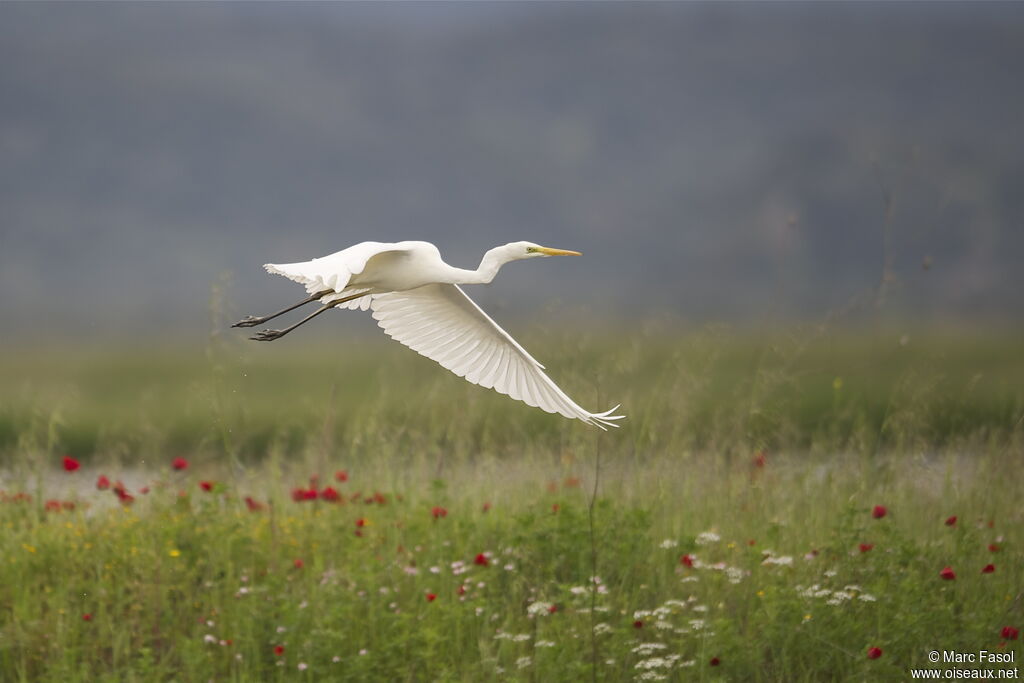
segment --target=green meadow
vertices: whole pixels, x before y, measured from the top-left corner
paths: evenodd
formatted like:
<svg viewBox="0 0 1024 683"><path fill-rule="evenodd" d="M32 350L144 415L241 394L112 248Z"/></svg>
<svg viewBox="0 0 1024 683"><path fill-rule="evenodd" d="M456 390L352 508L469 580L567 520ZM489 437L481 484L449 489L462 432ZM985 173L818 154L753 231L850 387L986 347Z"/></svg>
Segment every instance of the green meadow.
<svg viewBox="0 0 1024 683"><path fill-rule="evenodd" d="M1024 615L1024 348L1016 331L795 327L786 330L676 329L654 325L611 332L529 330L519 338L574 400L595 411L620 403L628 419L609 433L542 412L473 386L395 343L361 337L316 347L292 338L260 346L231 331L172 346L8 348L0 367L0 681L904 681L931 667L948 677L1008 676L1019 666ZM992 653L997 660L931 664L932 653Z"/></svg>

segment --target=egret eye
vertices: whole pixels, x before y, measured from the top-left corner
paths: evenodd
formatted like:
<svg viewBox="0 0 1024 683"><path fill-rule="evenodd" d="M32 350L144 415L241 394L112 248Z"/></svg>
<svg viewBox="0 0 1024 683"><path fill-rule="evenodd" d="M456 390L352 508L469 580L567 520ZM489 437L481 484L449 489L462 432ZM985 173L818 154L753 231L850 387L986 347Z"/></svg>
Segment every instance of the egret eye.
<svg viewBox="0 0 1024 683"><path fill-rule="evenodd" d="M537 250L533 247L526 247L526 252L528 253L532 253L536 251Z"/></svg>

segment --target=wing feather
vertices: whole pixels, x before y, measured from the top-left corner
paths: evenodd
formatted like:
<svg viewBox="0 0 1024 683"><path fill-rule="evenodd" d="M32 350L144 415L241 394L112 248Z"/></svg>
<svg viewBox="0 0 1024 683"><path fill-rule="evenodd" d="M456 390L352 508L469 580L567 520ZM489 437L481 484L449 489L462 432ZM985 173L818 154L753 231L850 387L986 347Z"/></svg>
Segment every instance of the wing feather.
<svg viewBox="0 0 1024 683"><path fill-rule="evenodd" d="M283 264L265 264L264 267L269 273L278 274L304 285L309 294L327 290L332 290L341 296L353 276L362 273L368 261L379 254L396 251L408 251L415 243L401 242L395 243L363 242L332 254L303 262ZM340 307L352 309L358 307L364 310L370 305L361 298ZM322 301L327 302L340 297L325 297ZM353 289L351 293L357 293L359 289Z"/></svg>
<svg viewBox="0 0 1024 683"><path fill-rule="evenodd" d="M552 413L557 413L605 428L614 424L621 416L611 414L617 407L602 413L590 413L571 400L544 372L543 366L475 304L456 284L433 284L407 291L373 294L370 303L372 314L386 334L469 381Z"/></svg>

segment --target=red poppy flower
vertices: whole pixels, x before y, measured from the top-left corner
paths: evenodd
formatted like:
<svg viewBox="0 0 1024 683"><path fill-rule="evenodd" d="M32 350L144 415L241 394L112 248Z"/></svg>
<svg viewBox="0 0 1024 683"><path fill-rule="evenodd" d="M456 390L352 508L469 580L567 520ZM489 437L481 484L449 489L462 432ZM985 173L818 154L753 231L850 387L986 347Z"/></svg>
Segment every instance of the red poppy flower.
<svg viewBox="0 0 1024 683"><path fill-rule="evenodd" d="M756 540L754 539L749 539L747 542L748 546L752 546L756 545Z"/></svg>
<svg viewBox="0 0 1024 683"><path fill-rule="evenodd" d="M278 645L274 647L273 651L276 656L281 656L284 654L285 650L284 646L280 645Z"/></svg>
<svg viewBox="0 0 1024 683"><path fill-rule="evenodd" d="M887 515L887 508L882 505L875 505L872 511L873 518L877 519L881 519Z"/></svg>
<svg viewBox="0 0 1024 683"><path fill-rule="evenodd" d="M250 496L246 496L244 500L247 506L248 510L254 512L262 510L264 506Z"/></svg>
<svg viewBox="0 0 1024 683"><path fill-rule="evenodd" d="M148 486L144 486L139 490L140 494L146 495L150 492L150 488Z"/></svg>
<svg viewBox="0 0 1024 683"><path fill-rule="evenodd" d="M436 519L446 517L447 511L444 507L434 506L431 511L433 518Z"/></svg>
<svg viewBox="0 0 1024 683"><path fill-rule="evenodd" d="M177 457L172 460L172 468L179 471L182 470L187 469L189 465L188 461L182 457Z"/></svg>
<svg viewBox="0 0 1024 683"><path fill-rule="evenodd" d="M752 462L755 468L764 468L767 462L767 453L763 450L756 453L753 458Z"/></svg>
<svg viewBox="0 0 1024 683"><path fill-rule="evenodd" d="M199 485L202 490L207 492L211 492L214 487L214 483L210 481L204 480L199 482Z"/></svg>
<svg viewBox="0 0 1024 683"><path fill-rule="evenodd" d="M860 543L858 547L861 553L865 553L873 549L874 545L875 544Z"/></svg>
<svg viewBox="0 0 1024 683"><path fill-rule="evenodd" d="M634 628L635 628L639 629L643 627L644 623L642 620L635 620L633 623Z"/></svg>
<svg viewBox="0 0 1024 683"><path fill-rule="evenodd" d="M428 593L425 595L425 599L429 602L433 602L437 597L437 595L433 593Z"/></svg>
<svg viewBox="0 0 1024 683"><path fill-rule="evenodd" d="M981 571L981 573L993 573L995 572L995 568L994 564L987 564Z"/></svg>
<svg viewBox="0 0 1024 683"><path fill-rule="evenodd" d="M45 509L48 511L60 511L62 506L60 501L51 499L45 502Z"/></svg>
<svg viewBox="0 0 1024 683"><path fill-rule="evenodd" d="M1019 635L1019 629L1009 626L1004 626L1001 631L1001 637L1008 640L1016 640Z"/></svg>
<svg viewBox="0 0 1024 683"><path fill-rule="evenodd" d="M106 476L101 474L98 478L96 484L96 488L99 490L107 490L110 486L110 480Z"/></svg>
<svg viewBox="0 0 1024 683"><path fill-rule="evenodd" d="M492 506L490 502L484 502L482 508L482 512L486 513L490 510Z"/></svg>
<svg viewBox="0 0 1024 683"><path fill-rule="evenodd" d="M366 526L367 520L364 518L358 518L355 522L356 527L362 528L362 527Z"/></svg>
<svg viewBox="0 0 1024 683"><path fill-rule="evenodd" d="M335 474L335 479L338 481L343 483L348 481L349 476L346 470L338 470Z"/></svg>
<svg viewBox="0 0 1024 683"><path fill-rule="evenodd" d="M710 667L711 666L719 666L721 662L721 660L717 657L712 657L709 662Z"/></svg>
<svg viewBox="0 0 1024 683"><path fill-rule="evenodd" d="M991 552L997 552L1001 551L1001 546L995 543L993 543L988 545L988 550Z"/></svg>
<svg viewBox="0 0 1024 683"><path fill-rule="evenodd" d="M465 594L466 593L466 589L465 585L460 585L458 589L457 590L457 594L461 596Z"/></svg>
<svg viewBox="0 0 1024 683"><path fill-rule="evenodd" d="M680 563L688 568L693 568L694 564L694 557L688 554L685 554L680 557Z"/></svg>
<svg viewBox="0 0 1024 683"><path fill-rule="evenodd" d="M65 471L70 472L77 471L80 467L80 463L75 459L69 456L63 456L63 467Z"/></svg>
<svg viewBox="0 0 1024 683"><path fill-rule="evenodd" d="M382 505L386 504L387 500L383 493L375 492L373 496L373 501L378 504Z"/></svg>
<svg viewBox="0 0 1024 683"><path fill-rule="evenodd" d="M340 495L338 491L332 487L328 486L323 489L320 493L320 497L325 500L329 502L336 502L340 500Z"/></svg>
<svg viewBox="0 0 1024 683"><path fill-rule="evenodd" d="M955 526L958 518L956 515L955 515L948 517L945 521L945 525L948 526Z"/></svg>
<svg viewBox="0 0 1024 683"><path fill-rule="evenodd" d="M136 498L123 489L120 489L117 493L118 498L121 503L125 505L131 505Z"/></svg>
<svg viewBox="0 0 1024 683"><path fill-rule="evenodd" d="M953 580L957 577L954 571L951 567L947 566L941 570L939 574L942 579L947 580Z"/></svg>
<svg viewBox="0 0 1024 683"><path fill-rule="evenodd" d="M558 503L554 503L551 508L553 513L558 513L560 508L560 506Z"/></svg>
<svg viewBox="0 0 1024 683"><path fill-rule="evenodd" d="M556 613L558 610L557 605L553 604L548 607L548 611L551 615L552 614Z"/></svg>
<svg viewBox="0 0 1024 683"><path fill-rule="evenodd" d="M91 613L86 613L82 615L83 622L84 621L88 622L92 620L93 616Z"/></svg>
<svg viewBox="0 0 1024 683"><path fill-rule="evenodd" d="M64 510L74 510L76 506L76 504L72 501L63 501L61 504Z"/></svg>
<svg viewBox="0 0 1024 683"><path fill-rule="evenodd" d="M578 488L581 484L581 480L576 477L567 477L563 483L563 488Z"/></svg>
<svg viewBox="0 0 1024 683"><path fill-rule="evenodd" d="M294 567L297 569L302 569L304 566L304 562L301 558L296 558L293 562Z"/></svg>
<svg viewBox="0 0 1024 683"><path fill-rule="evenodd" d="M877 647L870 647L867 652L867 657L870 659L877 659L881 657L883 653L882 649Z"/></svg>
<svg viewBox="0 0 1024 683"><path fill-rule="evenodd" d="M478 553L474 559L474 564L485 567L489 565L488 557L483 553Z"/></svg>

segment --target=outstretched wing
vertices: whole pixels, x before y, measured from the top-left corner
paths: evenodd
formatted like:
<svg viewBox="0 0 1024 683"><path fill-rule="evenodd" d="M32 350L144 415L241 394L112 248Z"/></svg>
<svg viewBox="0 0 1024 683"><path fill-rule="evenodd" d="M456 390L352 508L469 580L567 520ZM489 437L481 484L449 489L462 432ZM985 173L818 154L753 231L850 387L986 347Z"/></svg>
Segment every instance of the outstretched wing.
<svg viewBox="0 0 1024 683"><path fill-rule="evenodd" d="M349 282L352 276L362 273L368 261L375 256L388 252L409 250L409 243L385 243L368 241L357 244L329 255L304 262L284 264L265 264L264 267L269 273L281 275L304 285L309 294L333 290L334 294L327 295L319 300L323 303L329 303L334 300L360 292L360 287L348 288ZM371 301L368 296L339 305L340 308L367 310Z"/></svg>
<svg viewBox="0 0 1024 683"><path fill-rule="evenodd" d="M433 284L411 290L372 295L371 305L372 314L386 334L472 383L495 390L535 407L604 428L616 425L614 421L625 417L611 414L618 406L602 413L590 413L574 402L544 373L543 366L469 298L456 284Z"/></svg>

